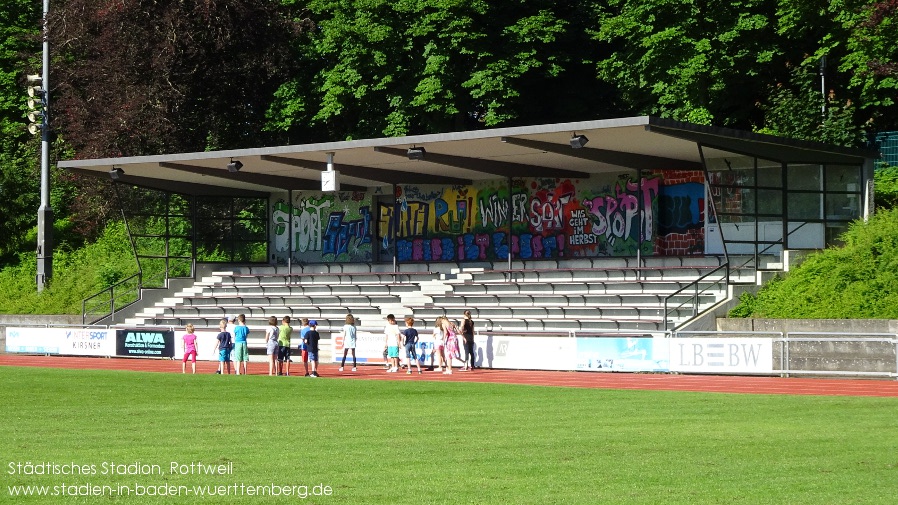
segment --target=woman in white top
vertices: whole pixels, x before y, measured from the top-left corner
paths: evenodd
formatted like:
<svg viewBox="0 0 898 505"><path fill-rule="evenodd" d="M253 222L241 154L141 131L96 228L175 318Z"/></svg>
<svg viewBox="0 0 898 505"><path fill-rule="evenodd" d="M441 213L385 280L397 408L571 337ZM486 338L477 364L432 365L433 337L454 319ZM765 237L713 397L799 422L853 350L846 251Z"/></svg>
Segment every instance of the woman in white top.
<svg viewBox="0 0 898 505"><path fill-rule="evenodd" d="M356 327L354 326L355 320L353 315L348 314L345 319L345 324L343 328L343 347L344 351L341 365L338 371L343 371L345 364L348 351L352 351L353 366L352 369L353 372L357 371L356 360Z"/></svg>

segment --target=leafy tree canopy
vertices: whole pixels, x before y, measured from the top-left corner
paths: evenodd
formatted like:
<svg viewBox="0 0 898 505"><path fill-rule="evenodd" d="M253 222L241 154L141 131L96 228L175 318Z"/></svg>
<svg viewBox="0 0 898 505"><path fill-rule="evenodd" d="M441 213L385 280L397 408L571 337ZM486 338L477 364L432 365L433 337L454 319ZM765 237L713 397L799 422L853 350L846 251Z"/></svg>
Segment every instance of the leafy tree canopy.
<svg viewBox="0 0 898 505"><path fill-rule="evenodd" d="M8 0L0 9L0 221L5 226L0 241L0 265L16 260L18 253L34 247L34 243L26 243L26 234L34 226L39 201L37 143L25 129L26 102L24 74L36 72L29 65L40 24L40 3L23 0Z"/></svg>
<svg viewBox="0 0 898 505"><path fill-rule="evenodd" d="M593 66L600 49L588 39L581 3L568 1L527 0L513 4L475 0L355 0L351 1L313 0L307 5L318 28L301 41L302 71L278 90L277 100L270 110L271 128L309 139L358 138L452 131L504 125L540 123L606 117L621 111L607 91L611 88L596 79Z"/></svg>
<svg viewBox="0 0 898 505"><path fill-rule="evenodd" d="M266 111L274 90L295 68L290 44L305 25L293 19L291 10L272 0L189 0L174 2L147 0L67 0L55 2L51 14L50 30L55 56L53 65L56 98L53 104L57 127L81 158L137 155L266 145L275 139L262 134Z"/></svg>

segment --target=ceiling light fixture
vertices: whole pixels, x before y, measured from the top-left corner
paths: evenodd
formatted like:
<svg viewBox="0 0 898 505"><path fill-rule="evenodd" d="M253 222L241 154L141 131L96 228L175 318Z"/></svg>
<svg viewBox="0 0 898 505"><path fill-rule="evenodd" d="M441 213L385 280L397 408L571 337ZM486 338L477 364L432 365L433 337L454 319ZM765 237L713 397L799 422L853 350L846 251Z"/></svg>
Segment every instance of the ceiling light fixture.
<svg viewBox="0 0 898 505"><path fill-rule="evenodd" d="M578 135L574 134L570 140L570 144L572 148L577 149L584 147L588 143L589 139L584 135Z"/></svg>
<svg viewBox="0 0 898 505"><path fill-rule="evenodd" d="M236 160L231 159L231 161L227 166L228 171L232 173L236 173L240 171L240 170L243 166L243 163L238 160L234 161Z"/></svg>
<svg viewBox="0 0 898 505"><path fill-rule="evenodd" d="M412 147L408 149L407 154L409 160L423 160L426 155L426 151L424 147Z"/></svg>

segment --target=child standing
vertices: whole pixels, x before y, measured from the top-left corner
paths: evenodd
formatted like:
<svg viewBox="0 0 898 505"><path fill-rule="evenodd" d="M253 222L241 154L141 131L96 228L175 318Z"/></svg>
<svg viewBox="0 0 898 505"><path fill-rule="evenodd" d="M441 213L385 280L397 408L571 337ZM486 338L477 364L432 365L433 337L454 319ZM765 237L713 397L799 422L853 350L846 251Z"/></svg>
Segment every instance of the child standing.
<svg viewBox="0 0 898 505"><path fill-rule="evenodd" d="M269 376L274 376L277 372L278 342L279 331L277 325L277 320L275 316L270 316L268 321L269 325L266 329L266 335L265 339L266 347L266 352L269 362Z"/></svg>
<svg viewBox="0 0 898 505"><path fill-rule="evenodd" d="M306 334L310 331L309 318L301 318L302 326L300 330L300 341L298 348L305 371L304 376L310 376L309 368L308 343L307 345Z"/></svg>
<svg viewBox="0 0 898 505"><path fill-rule="evenodd" d="M317 331L317 320L310 320L308 323L309 329L306 333L305 339L307 347L308 359L311 364L311 377L319 377L317 371L320 335Z"/></svg>
<svg viewBox="0 0 898 505"><path fill-rule="evenodd" d="M195 343L197 337L194 333L194 324L187 324L185 328L186 333L183 337L184 349L184 353L182 365L182 373L186 373L186 364L189 357L192 357L192 373L196 374L196 365L197 351Z"/></svg>
<svg viewBox="0 0 898 505"><path fill-rule="evenodd" d="M278 345L278 375L284 375L289 376L291 352L290 346L291 342L292 327L289 324L291 319L290 316L283 316L282 324L279 328Z"/></svg>
<svg viewBox="0 0 898 505"><path fill-rule="evenodd" d="M231 334L226 330L228 322L227 319L222 319L219 324L220 333L216 337L217 341L216 348L219 354L219 362L217 374L221 374L225 373L230 374L230 355L232 340Z"/></svg>
<svg viewBox="0 0 898 505"><path fill-rule="evenodd" d="M401 336L394 314L388 314L386 318L387 322L384 330L385 338L385 349L390 366L387 371L391 373L397 372L399 368L399 360L398 355Z"/></svg>
<svg viewBox="0 0 898 505"><path fill-rule="evenodd" d="M243 374L247 375L248 357L248 343L247 339L249 330L245 323L245 314L239 314L236 320L236 324L233 329L234 341L234 359L236 376L241 374L241 362L243 369Z"/></svg>
<svg viewBox="0 0 898 505"><path fill-rule="evenodd" d="M437 371L442 372L446 362L445 351L445 334L443 324L443 316L439 316L435 321L433 331L434 347L431 356L431 370L433 366L433 356L436 355L438 366L439 364Z"/></svg>
<svg viewBox="0 0 898 505"><path fill-rule="evenodd" d="M413 327L414 323L414 319L410 316L405 318L406 329L402 331L404 337L404 344L407 360L407 374L412 374L411 368L412 360L417 367L418 374L422 373L415 349L418 342L419 336L417 330Z"/></svg>
<svg viewBox="0 0 898 505"><path fill-rule="evenodd" d="M343 343L344 351L341 365L339 371L343 371L346 361L347 353L351 350L352 354L353 364L352 370L353 372L357 371L356 360L356 327L354 326L355 320L353 314L348 314L345 319L345 324L343 328Z"/></svg>
<svg viewBox="0 0 898 505"><path fill-rule="evenodd" d="M444 346L444 354L446 366L446 371L442 372L445 374L452 374L452 361L458 358L458 351L457 328L455 324L446 317L444 316L442 320L445 341Z"/></svg>

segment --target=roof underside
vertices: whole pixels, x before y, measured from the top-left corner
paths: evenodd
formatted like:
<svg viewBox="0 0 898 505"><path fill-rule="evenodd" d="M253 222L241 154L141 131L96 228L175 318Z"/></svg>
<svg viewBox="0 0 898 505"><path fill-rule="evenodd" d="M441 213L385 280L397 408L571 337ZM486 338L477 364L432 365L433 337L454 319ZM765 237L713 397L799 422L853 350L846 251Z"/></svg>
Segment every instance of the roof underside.
<svg viewBox="0 0 898 505"><path fill-rule="evenodd" d="M321 191L321 172L327 170L327 153L333 153L334 169L340 173L341 190L353 191L393 184L466 185L475 181L511 177L587 178L595 174L634 172L638 170L698 170L702 169L699 145L704 147L704 157L713 159L737 153L790 163L841 164L861 165L867 159L879 157L876 152L856 150L719 128L707 127L644 116L640 117L427 135L250 149L122 158L63 161L58 166L109 180L109 172L115 167L123 169L119 182L185 194L209 196L217 195L263 196L275 191L296 190ZM423 147L427 151L422 160L412 160L406 155L409 147ZM586 135L589 144L579 149L571 148L572 135ZM243 165L239 172L229 173L227 164L238 159Z"/></svg>

